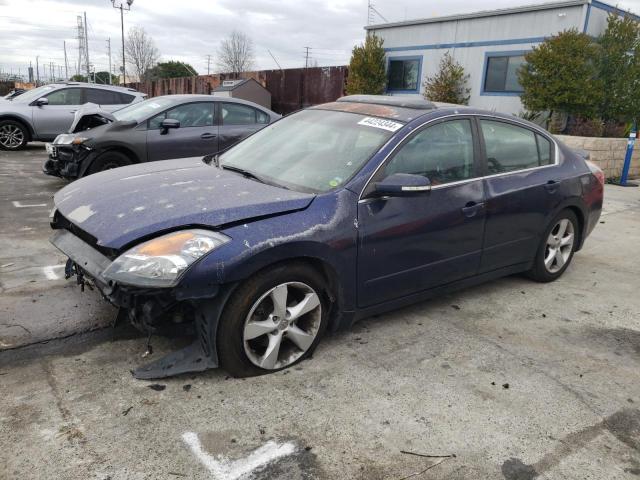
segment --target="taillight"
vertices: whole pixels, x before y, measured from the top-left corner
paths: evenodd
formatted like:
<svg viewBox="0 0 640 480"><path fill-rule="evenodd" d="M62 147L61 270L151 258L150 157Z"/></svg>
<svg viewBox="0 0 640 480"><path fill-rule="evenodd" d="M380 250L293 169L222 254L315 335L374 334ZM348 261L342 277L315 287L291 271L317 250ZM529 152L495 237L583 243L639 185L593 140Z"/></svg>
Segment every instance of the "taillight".
<svg viewBox="0 0 640 480"><path fill-rule="evenodd" d="M592 173L597 179L601 186L604 186L605 180L605 176L603 171L595 164L589 161L584 162L586 163Z"/></svg>

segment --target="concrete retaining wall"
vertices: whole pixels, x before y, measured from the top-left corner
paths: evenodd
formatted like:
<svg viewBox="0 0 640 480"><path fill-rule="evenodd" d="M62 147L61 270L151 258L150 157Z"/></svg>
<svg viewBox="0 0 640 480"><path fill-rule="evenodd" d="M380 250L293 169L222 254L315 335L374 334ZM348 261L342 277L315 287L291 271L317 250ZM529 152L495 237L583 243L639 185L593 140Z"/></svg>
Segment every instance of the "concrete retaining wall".
<svg viewBox="0 0 640 480"><path fill-rule="evenodd" d="M556 137L570 147L584 150L590 152L590 160L601 168L604 172L606 178L615 177L619 177L621 174L627 146L627 139L623 138L602 138L556 135ZM633 155L629 175L632 178L640 177L640 143L637 143Z"/></svg>

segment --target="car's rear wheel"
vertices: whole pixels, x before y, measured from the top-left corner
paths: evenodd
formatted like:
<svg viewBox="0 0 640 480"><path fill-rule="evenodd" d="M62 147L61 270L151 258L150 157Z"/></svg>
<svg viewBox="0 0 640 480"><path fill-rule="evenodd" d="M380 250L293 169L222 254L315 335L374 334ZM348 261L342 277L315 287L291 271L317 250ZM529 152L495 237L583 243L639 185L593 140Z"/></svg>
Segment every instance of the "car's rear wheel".
<svg viewBox="0 0 640 480"><path fill-rule="evenodd" d="M20 122L13 120L4 120L0 122L0 149L13 151L21 149L27 144L29 138L27 128Z"/></svg>
<svg viewBox="0 0 640 480"><path fill-rule="evenodd" d="M554 281L562 275L569 265L573 257L577 245L579 232L578 227L578 221L576 215L570 210L564 210L557 215L551 222L544 235L535 259L533 267L528 273L531 279L541 282L547 282Z"/></svg>
<svg viewBox="0 0 640 480"><path fill-rule="evenodd" d="M84 175L88 175L128 165L132 163L131 159L123 153L116 151L107 151L96 158L91 164Z"/></svg>
<svg viewBox="0 0 640 480"><path fill-rule="evenodd" d="M328 310L324 291L325 283L323 277L312 268L302 263L284 264L262 272L238 286L225 308L217 335L218 352L221 366L236 377L254 376L281 370L297 363L310 355L319 342L326 327Z"/></svg>

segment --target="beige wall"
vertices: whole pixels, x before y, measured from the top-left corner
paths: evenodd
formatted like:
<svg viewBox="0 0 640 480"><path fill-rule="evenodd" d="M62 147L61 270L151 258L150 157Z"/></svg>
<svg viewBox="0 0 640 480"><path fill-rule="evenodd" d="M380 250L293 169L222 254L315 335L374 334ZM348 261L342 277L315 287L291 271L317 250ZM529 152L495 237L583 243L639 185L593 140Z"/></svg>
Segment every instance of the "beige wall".
<svg viewBox="0 0 640 480"><path fill-rule="evenodd" d="M590 160L601 168L605 173L606 178L615 177L619 177L621 174L627 146L627 139L613 138L600 138L556 135L556 137L570 147L584 150L590 153ZM640 142L637 142L635 147L629 172L629 176L632 178L640 177Z"/></svg>

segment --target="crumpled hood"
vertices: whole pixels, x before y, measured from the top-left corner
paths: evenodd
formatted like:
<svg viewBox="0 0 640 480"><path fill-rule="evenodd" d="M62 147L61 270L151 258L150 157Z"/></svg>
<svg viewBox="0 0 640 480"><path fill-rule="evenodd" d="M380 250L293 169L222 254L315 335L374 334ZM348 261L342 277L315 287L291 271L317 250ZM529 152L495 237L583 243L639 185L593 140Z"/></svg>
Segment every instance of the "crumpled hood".
<svg viewBox="0 0 640 480"><path fill-rule="evenodd" d="M109 112L103 109L99 105L92 103L86 103L77 109L74 115L74 120L71 126L68 131L70 133L76 133L78 128L78 124L86 117L94 116L103 118L105 123L110 123L116 121L115 117Z"/></svg>
<svg viewBox="0 0 640 480"><path fill-rule="evenodd" d="M207 165L197 158L153 162L118 168L89 176L74 182L55 194L54 203L60 214L84 231L97 239L98 244L109 248L118 249L143 237L150 236L160 232L185 226L200 226L215 228L228 224L305 208L311 203L315 195L292 191L260 183L246 178L239 174Z"/></svg>

